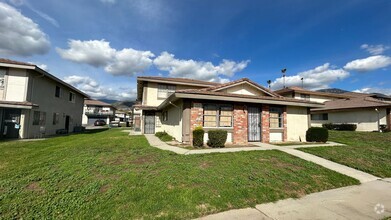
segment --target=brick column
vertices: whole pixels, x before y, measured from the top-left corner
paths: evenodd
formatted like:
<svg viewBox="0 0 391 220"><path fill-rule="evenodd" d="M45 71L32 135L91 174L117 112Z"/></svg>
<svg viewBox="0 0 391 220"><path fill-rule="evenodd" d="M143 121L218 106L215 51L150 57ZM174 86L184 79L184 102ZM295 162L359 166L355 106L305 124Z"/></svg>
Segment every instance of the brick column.
<svg viewBox="0 0 391 220"><path fill-rule="evenodd" d="M236 104L234 105L233 116L233 129L234 127L233 134L233 143L236 144L247 144L248 142L248 114L247 108L245 105L241 104Z"/></svg>
<svg viewBox="0 0 391 220"><path fill-rule="evenodd" d="M287 108L288 107L284 106L283 111L283 142L287 141Z"/></svg>
<svg viewBox="0 0 391 220"><path fill-rule="evenodd" d="M192 144L193 136L193 132L192 132L196 127L204 125L203 124L203 108L202 103L197 102L193 102L191 103L190 128L190 144Z"/></svg>
<svg viewBox="0 0 391 220"><path fill-rule="evenodd" d="M269 143L270 141L270 134L269 117L270 119L269 110L269 105L262 105L262 132L262 142L265 143Z"/></svg>

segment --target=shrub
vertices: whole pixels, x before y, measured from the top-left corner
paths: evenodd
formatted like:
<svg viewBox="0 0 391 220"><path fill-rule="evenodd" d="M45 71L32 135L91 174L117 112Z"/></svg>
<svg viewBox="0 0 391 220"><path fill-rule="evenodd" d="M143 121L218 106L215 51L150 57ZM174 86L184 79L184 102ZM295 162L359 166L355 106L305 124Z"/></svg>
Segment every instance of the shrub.
<svg viewBox="0 0 391 220"><path fill-rule="evenodd" d="M225 143L227 138L227 131L223 130L211 130L209 131L208 132L208 140L207 145L213 148L221 148L225 147Z"/></svg>
<svg viewBox="0 0 391 220"><path fill-rule="evenodd" d="M328 130L332 130L349 131L355 131L357 129L357 125L355 124L349 124L345 123L341 124L337 124L327 123L328 124L323 124L322 127L328 129Z"/></svg>
<svg viewBox="0 0 391 220"><path fill-rule="evenodd" d="M312 127L308 129L306 133L306 140L309 142L327 142L329 134L327 129L322 127Z"/></svg>
<svg viewBox="0 0 391 220"><path fill-rule="evenodd" d="M202 127L196 127L194 131L193 129L193 146L196 147L202 147L204 143L204 133L205 133Z"/></svg>
<svg viewBox="0 0 391 220"><path fill-rule="evenodd" d="M165 142L168 141L172 141L174 138L170 135L164 131L165 132L156 132L155 135L156 136L161 140Z"/></svg>

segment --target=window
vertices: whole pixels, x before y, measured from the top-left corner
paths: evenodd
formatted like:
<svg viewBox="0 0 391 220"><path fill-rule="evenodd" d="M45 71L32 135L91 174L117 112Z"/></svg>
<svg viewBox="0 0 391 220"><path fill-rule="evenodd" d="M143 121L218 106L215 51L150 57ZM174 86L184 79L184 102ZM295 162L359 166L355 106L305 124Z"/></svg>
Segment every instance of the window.
<svg viewBox="0 0 391 220"><path fill-rule="evenodd" d="M33 120L33 125L39 125L40 116L40 112L38 111L34 111Z"/></svg>
<svg viewBox="0 0 391 220"><path fill-rule="evenodd" d="M71 92L69 94L69 101L74 103L75 101L75 94Z"/></svg>
<svg viewBox="0 0 391 220"><path fill-rule="evenodd" d="M270 116L269 125L270 128L282 128L283 126L283 109L279 107L270 107L270 111L269 111Z"/></svg>
<svg viewBox="0 0 391 220"><path fill-rule="evenodd" d="M59 124L59 113L53 113L53 125L55 125Z"/></svg>
<svg viewBox="0 0 391 220"><path fill-rule="evenodd" d="M4 88L5 82L6 69L4 68L0 68L0 88Z"/></svg>
<svg viewBox="0 0 391 220"><path fill-rule="evenodd" d="M163 113L162 111L162 115L163 121L167 121L168 119L168 111L164 111Z"/></svg>
<svg viewBox="0 0 391 220"><path fill-rule="evenodd" d="M45 125L46 123L46 112L34 111L33 120L33 125Z"/></svg>
<svg viewBox="0 0 391 220"><path fill-rule="evenodd" d="M204 107L204 114L203 121L204 127L232 127L233 110L232 106L227 105L223 105L205 104Z"/></svg>
<svg viewBox="0 0 391 220"><path fill-rule="evenodd" d="M326 113L322 113L324 114L311 114L311 120L328 120L328 114Z"/></svg>
<svg viewBox="0 0 391 220"><path fill-rule="evenodd" d="M56 86L55 91L55 97L58 97L59 98L61 94L61 88L58 86Z"/></svg>
<svg viewBox="0 0 391 220"><path fill-rule="evenodd" d="M168 97L175 92L176 88L176 86L175 85L163 84L158 84L158 92L157 97L160 98L166 98Z"/></svg>
<svg viewBox="0 0 391 220"><path fill-rule="evenodd" d="M301 99L306 100L310 101L308 100L310 100L310 95L308 94L302 94L300 95Z"/></svg>

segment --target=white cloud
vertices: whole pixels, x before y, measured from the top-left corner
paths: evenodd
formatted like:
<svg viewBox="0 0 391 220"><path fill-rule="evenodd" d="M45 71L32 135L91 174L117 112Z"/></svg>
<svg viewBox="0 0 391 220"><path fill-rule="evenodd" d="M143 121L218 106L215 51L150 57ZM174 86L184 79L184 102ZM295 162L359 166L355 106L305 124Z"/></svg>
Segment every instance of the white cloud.
<svg viewBox="0 0 391 220"><path fill-rule="evenodd" d="M349 76L349 72L342 69L333 69L328 62L322 65L307 71L301 72L293 76L285 76L285 86L289 87L290 86L301 86L302 84L301 78L304 78L304 85L305 89L319 89L328 88L330 84L331 84L339 80L345 79ZM271 85L272 89L276 90L277 89L281 89L283 86L283 76L273 81Z"/></svg>
<svg viewBox="0 0 391 220"><path fill-rule="evenodd" d="M361 59L357 59L347 63L344 67L344 69L352 71L356 71L363 72L375 70L381 68L387 67L387 66L391 65L391 57L386 56L382 55L378 55L376 56L371 56L367 58Z"/></svg>
<svg viewBox="0 0 391 220"><path fill-rule="evenodd" d="M166 52L162 52L154 61L155 66L160 70L169 72L169 76L174 77L187 78L203 80L217 82L226 82L230 80L220 77L231 77L237 72L239 72L246 68L250 60L242 61L238 63L233 61L227 60L223 60L220 64L216 66L209 62L189 60L184 60L176 59L173 54Z"/></svg>
<svg viewBox="0 0 391 220"><path fill-rule="evenodd" d="M97 67L104 67L105 71L114 75L127 75L132 76L138 73L144 72L147 69L152 65L152 59L155 55L149 51L140 51L130 48L126 48L118 51L110 46L110 43L103 39L101 40L91 40L87 41L73 40L69 40L68 45L69 49L56 48L57 51L62 58L75 62L88 64Z"/></svg>
<svg viewBox="0 0 391 220"><path fill-rule="evenodd" d="M31 56L35 54L44 54L48 52L50 48L50 43L45 33L40 30L39 26L35 23L29 18L22 15L21 13L11 6L5 3L0 2L0 30L2 30L0 33L0 54L4 56L4 55Z"/></svg>
<svg viewBox="0 0 391 220"><path fill-rule="evenodd" d="M363 87L365 88L358 89L353 91L353 92L368 93L381 93L387 95L391 95L391 88L383 88L367 87Z"/></svg>
<svg viewBox="0 0 391 220"><path fill-rule="evenodd" d="M64 77L64 81L74 86L89 95L95 99L104 99L119 100L123 101L126 100L134 100L136 97L137 91L136 89L126 88L121 87L120 89L116 89L104 87L100 85L97 81L89 77L85 76L72 75L70 76Z"/></svg>
<svg viewBox="0 0 391 220"><path fill-rule="evenodd" d="M371 54L372 55L379 55L383 53L387 50L391 48L388 46L383 45L381 44L377 45L373 45L363 44L360 48L365 50Z"/></svg>
<svg viewBox="0 0 391 220"><path fill-rule="evenodd" d="M48 66L45 64L37 62L27 62L34 65L35 65L44 70L48 72L49 70Z"/></svg>

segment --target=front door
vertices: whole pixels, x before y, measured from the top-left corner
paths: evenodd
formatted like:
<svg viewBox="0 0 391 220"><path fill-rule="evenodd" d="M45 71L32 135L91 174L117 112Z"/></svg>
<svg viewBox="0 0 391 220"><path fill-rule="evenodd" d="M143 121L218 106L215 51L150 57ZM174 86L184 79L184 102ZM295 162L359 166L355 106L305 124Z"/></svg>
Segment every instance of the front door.
<svg viewBox="0 0 391 220"><path fill-rule="evenodd" d="M155 113L153 112L145 112L144 129L144 133L147 134L154 134L155 132Z"/></svg>
<svg viewBox="0 0 391 220"><path fill-rule="evenodd" d="M69 132L70 117L70 116L67 115L65 119L65 129Z"/></svg>
<svg viewBox="0 0 391 220"><path fill-rule="evenodd" d="M261 141L261 125L260 108L258 107L248 107L248 141L257 142Z"/></svg>
<svg viewBox="0 0 391 220"><path fill-rule="evenodd" d="M5 109L4 112L4 117L2 121L3 121L2 136L6 138L19 138L20 123L21 111L20 109Z"/></svg>

